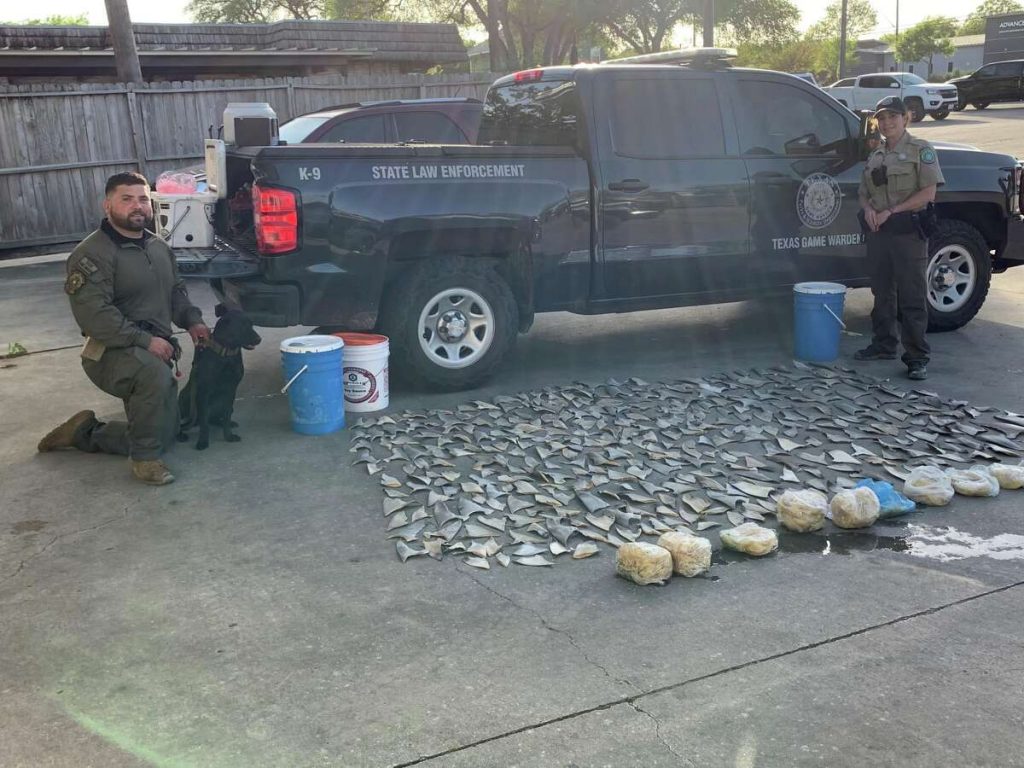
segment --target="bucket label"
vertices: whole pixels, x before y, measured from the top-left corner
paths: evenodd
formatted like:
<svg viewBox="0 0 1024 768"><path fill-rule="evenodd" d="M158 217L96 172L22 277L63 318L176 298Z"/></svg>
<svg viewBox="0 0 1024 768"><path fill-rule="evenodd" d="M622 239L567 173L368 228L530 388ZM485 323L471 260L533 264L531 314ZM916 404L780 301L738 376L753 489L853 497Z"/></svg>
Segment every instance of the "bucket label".
<svg viewBox="0 0 1024 768"><path fill-rule="evenodd" d="M351 403L376 402L378 393L376 376L366 369L346 366L344 370L344 389L345 399Z"/></svg>

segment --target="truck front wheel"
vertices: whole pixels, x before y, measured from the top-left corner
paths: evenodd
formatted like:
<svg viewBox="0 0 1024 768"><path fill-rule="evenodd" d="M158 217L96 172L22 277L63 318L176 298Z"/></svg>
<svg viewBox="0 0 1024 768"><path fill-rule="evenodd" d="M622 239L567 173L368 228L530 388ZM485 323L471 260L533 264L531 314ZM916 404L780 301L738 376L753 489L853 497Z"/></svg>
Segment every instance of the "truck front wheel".
<svg viewBox="0 0 1024 768"><path fill-rule="evenodd" d="M501 361L514 343L518 327L518 309L513 295L507 284L493 268L469 260L447 259L424 262L399 279L386 298L380 323L381 330L389 336L394 361L391 370L396 379L434 389L453 391L470 388L484 381Z"/></svg>
<svg viewBox="0 0 1024 768"><path fill-rule="evenodd" d="M991 279L991 260L987 243L975 227L958 220L940 220L937 229L929 241L929 258L927 272L929 311L928 332L940 332L954 330L966 325L979 311L987 295Z"/></svg>
<svg viewBox="0 0 1024 768"><path fill-rule="evenodd" d="M929 113L931 117L935 120L940 121L945 119L949 116L950 112L949 108L942 108L942 109Z"/></svg>

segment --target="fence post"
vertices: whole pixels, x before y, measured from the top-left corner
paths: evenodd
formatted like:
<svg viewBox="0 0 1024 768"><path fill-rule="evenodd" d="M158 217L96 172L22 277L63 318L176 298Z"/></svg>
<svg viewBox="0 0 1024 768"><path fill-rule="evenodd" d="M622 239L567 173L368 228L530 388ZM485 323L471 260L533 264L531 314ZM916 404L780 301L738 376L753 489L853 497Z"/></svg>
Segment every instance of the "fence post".
<svg viewBox="0 0 1024 768"><path fill-rule="evenodd" d="M128 83L126 87L126 95L131 125L132 137L136 158L140 173L148 179L148 158L146 153L142 122L136 99L134 84Z"/></svg>
<svg viewBox="0 0 1024 768"><path fill-rule="evenodd" d="M287 119L292 119L297 115L295 103L294 77L288 77L287 82L287 105L289 114L288 114Z"/></svg>

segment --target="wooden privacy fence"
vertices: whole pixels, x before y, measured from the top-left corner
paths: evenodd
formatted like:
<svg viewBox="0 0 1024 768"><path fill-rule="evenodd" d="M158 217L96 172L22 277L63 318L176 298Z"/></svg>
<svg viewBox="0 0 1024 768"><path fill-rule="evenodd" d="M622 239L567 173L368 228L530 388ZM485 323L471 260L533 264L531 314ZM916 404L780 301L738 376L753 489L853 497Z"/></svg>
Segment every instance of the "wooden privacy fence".
<svg viewBox="0 0 1024 768"><path fill-rule="evenodd" d="M190 81L134 86L125 84L0 86L0 250L78 240L95 227L101 216L102 189L107 177L118 171L137 170L153 181L162 171L201 161L209 126L219 127L228 102L268 102L282 121L330 105L375 100L462 96L482 98L493 77L489 72L438 76L409 75L350 78L328 77Z"/></svg>

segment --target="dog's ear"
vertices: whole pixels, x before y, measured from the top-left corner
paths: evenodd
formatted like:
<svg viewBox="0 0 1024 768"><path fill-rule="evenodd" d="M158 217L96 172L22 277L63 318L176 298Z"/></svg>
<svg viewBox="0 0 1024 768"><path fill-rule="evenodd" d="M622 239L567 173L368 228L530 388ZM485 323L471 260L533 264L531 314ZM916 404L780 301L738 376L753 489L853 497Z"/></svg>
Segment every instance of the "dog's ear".
<svg viewBox="0 0 1024 768"><path fill-rule="evenodd" d="M223 316L227 312L227 308L223 303L218 303L215 307L215 316L219 318Z"/></svg>

